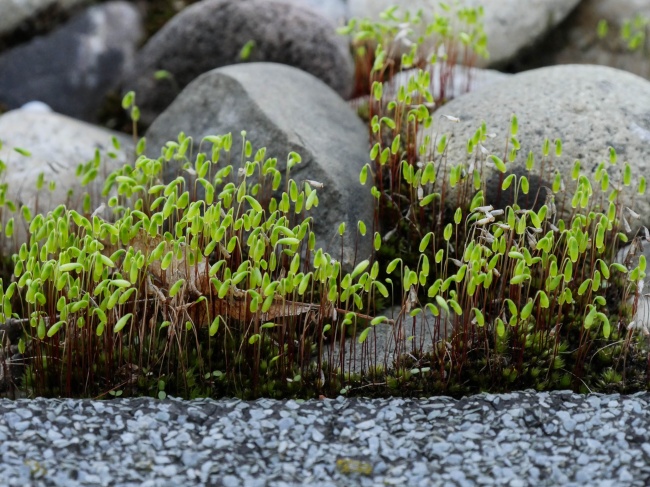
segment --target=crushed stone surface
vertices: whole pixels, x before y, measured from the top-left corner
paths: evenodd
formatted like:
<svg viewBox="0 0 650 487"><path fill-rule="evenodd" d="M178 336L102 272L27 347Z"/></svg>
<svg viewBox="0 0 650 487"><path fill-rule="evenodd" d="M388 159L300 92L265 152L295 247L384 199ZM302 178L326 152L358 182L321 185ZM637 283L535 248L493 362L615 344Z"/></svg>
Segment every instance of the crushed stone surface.
<svg viewBox="0 0 650 487"><path fill-rule="evenodd" d="M3 486L179 486L198 485L221 486L365 486L388 485L413 486L561 486L642 486L650 484L650 392L628 396L524 391L499 395L481 394L457 400L448 397L375 399L343 398L304 401L263 399L247 402L234 399L185 401L174 399L129 398L106 401L62 399L0 400L0 468Z"/></svg>

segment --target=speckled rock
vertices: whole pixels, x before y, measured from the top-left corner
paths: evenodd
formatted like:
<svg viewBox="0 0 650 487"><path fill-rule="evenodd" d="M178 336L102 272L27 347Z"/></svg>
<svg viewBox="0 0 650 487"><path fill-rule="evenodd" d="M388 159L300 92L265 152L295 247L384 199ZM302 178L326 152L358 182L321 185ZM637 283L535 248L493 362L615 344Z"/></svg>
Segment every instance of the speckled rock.
<svg viewBox="0 0 650 487"><path fill-rule="evenodd" d="M341 368L341 352L344 351L344 357L343 368L345 372L360 373L369 373L375 365L380 366L387 370L394 370L396 361L408 354L419 356L432 352L435 344L443 340L449 340L453 333L453 320L444 310L440 310L440 316L434 316L428 308L424 307L420 313L413 317L400 306L395 306L378 313L377 316L384 316L393 321L383 323L373 326L363 344L359 344L359 328L357 335L345 338L343 348L339 344L340 337L333 343L325 347L322 354L323 362L329 363L335 368Z"/></svg>
<svg viewBox="0 0 650 487"><path fill-rule="evenodd" d="M88 2L91 0L3 0L0 3L0 37L10 34L18 28L25 22L34 18L46 11L65 11Z"/></svg>
<svg viewBox="0 0 650 487"><path fill-rule="evenodd" d="M353 85L353 63L346 41L335 33L335 26L324 17L310 9L280 2L264 0L205 0L186 8L163 27L144 47L138 55L135 70L124 80L124 90L135 90L142 115L141 121L146 126L170 104L178 93L200 74L215 68L242 62L241 49L252 40L254 44L247 60L251 62L274 62L290 65L308 72L324 81L343 97L350 96ZM156 80L154 74L160 70L166 71L172 76Z"/></svg>
<svg viewBox="0 0 650 487"><path fill-rule="evenodd" d="M494 70L475 68L469 68L461 65L447 66L438 63L431 66L430 70L431 76L430 90L435 100L450 100L469 92L478 91L497 83L501 82L511 77L511 75ZM406 70L399 73L388 83L384 87L385 98L390 99L396 95L401 85L407 86L409 78L417 74L412 70ZM445 83L441 82L443 76L447 79Z"/></svg>
<svg viewBox="0 0 650 487"><path fill-rule="evenodd" d="M123 73L130 69L135 55L136 47L142 35L142 20L137 9L129 2L110 2L87 9L48 35L36 38L26 44L22 44L0 55L0 103L10 109L17 108L30 101L37 100L44 102L60 113L88 121L95 121L108 91L115 88Z"/></svg>
<svg viewBox="0 0 650 487"><path fill-rule="evenodd" d="M102 156L102 165L97 180L82 189L98 196L103 184L102 176L126 162L134 152L133 145L129 137L54 113L14 110L0 116L0 139L4 143L0 152L0 158L6 165L6 170L3 174L3 181L7 183L6 199L15 202L19 210L21 205L27 205L34 213L38 194L38 211L45 213L61 204L66 204L70 207L80 208L82 191L80 180L76 175L77 165L86 163L94 158L95 150L99 149ZM15 224L16 240L19 246L26 238L26 228L21 224ZM44 174L45 185L43 189L37 193L36 184L40 172ZM112 144L112 137L116 137L121 142L121 150L115 150ZM30 151L31 155L26 156L14 151L16 147ZM56 182L56 189L52 191L47 188L50 181ZM111 151L115 152L116 158L105 157ZM3 235L2 244L7 245ZM72 190L72 198L67 194ZM23 219L16 218L17 223Z"/></svg>
<svg viewBox="0 0 650 487"><path fill-rule="evenodd" d="M373 216L373 199L368 188L359 185L359 172L368 159L368 140L367 129L354 112L333 90L312 75L286 65L270 63L247 63L216 69L202 75L187 86L165 112L160 115L146 133L148 155L158 157L162 146L169 140L176 140L181 130L198 142L207 135L233 134L232 161L240 161L240 132L244 129L255 150L266 146L266 157L277 157L279 170L284 174L288 152L295 151L301 155L303 162L292 169L292 177L297 181L308 179L324 183L324 188L318 190L320 205L309 213L314 219L317 244L330 252L333 257L340 260L340 242L337 229L341 221L346 221L347 227L343 263L351 263L356 257L361 260L369 256L371 249L370 232L360 240L355 252L354 242L358 220L363 220L370 226ZM168 165L165 176L169 181L179 175L179 166Z"/></svg>
<svg viewBox="0 0 650 487"><path fill-rule="evenodd" d="M575 160L579 159L586 174L591 176L599 163L608 157L608 146L614 147L618 154L619 166L608 169L612 183L619 182L622 162L629 161L635 175L647 175L650 168L650 83L636 75L606 67L579 65L567 65L539 69L519 74L477 92L461 96L439 109L434 115L446 114L461 118L459 123L434 124L433 129L451 133L447 159L456 163L466 161L468 166L473 155L467 155L466 142L486 120L488 133L495 133L497 137L485 141L484 146L491 153L503 157L506 138L510 133L510 122L513 112L518 116L521 147L518 158L510 167L514 171L522 170L529 151L534 151L539 162L545 136L552 141L559 137L563 142L563 153L561 157L552 159L552 167L547 163L543 181L532 182L531 189L541 185L551 186L552 171L557 170L563 175L567 191L571 191L571 179L569 175ZM646 225L650 224L650 195L634 199L633 206ZM497 170L488 170L488 202L494 202L498 181Z"/></svg>
<svg viewBox="0 0 650 487"><path fill-rule="evenodd" d="M343 25L348 17L347 0L281 0L285 2L312 9L332 21L336 25ZM277 0L269 0L273 2Z"/></svg>
<svg viewBox="0 0 650 487"><path fill-rule="evenodd" d="M489 60L479 59L477 63L479 67L502 65L512 60L524 49L534 44L556 25L560 23L578 4L581 0L491 0L487 2L483 0L462 0L459 4L463 6L484 5L485 13L484 23L488 40ZM349 0L349 9L351 17L366 17L379 20L379 14L387 8L394 5L414 11L422 9L424 13L423 18L430 22L433 18L433 12L443 14L439 6L441 0Z"/></svg>

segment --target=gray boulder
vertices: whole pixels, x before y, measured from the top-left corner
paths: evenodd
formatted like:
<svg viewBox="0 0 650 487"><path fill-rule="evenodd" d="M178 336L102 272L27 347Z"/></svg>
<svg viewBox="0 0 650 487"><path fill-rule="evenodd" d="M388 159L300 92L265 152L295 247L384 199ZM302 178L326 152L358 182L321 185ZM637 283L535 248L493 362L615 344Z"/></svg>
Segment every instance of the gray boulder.
<svg viewBox="0 0 650 487"><path fill-rule="evenodd" d="M22 110L14 110L0 116L0 139L3 143L0 152L0 158L6 165L6 169L0 176L1 182L7 184L6 199L13 201L19 209L24 204L32 210L46 213L62 203L77 209L81 207L83 192L87 191L96 197L101 193L105 176L129 160L134 152L134 145L129 137L54 113ZM82 188L80 179L76 175L77 165L89 162L94 158L96 149L100 150L102 161L98 177L94 183ZM16 216L15 234L18 245L25 241L27 236L22 217ZM44 174L45 185L41 191L37 191L36 184L40 173ZM112 137L116 137L121 142L121 150L115 150L112 144ZM25 149L32 154L27 156L16 152L15 148ZM56 188L52 191L47 187L50 181L56 182ZM105 156L112 151L117 156L113 159Z"/></svg>
<svg viewBox="0 0 650 487"><path fill-rule="evenodd" d="M346 41L336 34L334 25L313 10L286 3L264 0L204 0L185 9L164 26L139 52L134 70L123 83L124 90L135 90L142 115L141 122L147 125L170 104L180 91L199 75L212 69L245 61L282 63L299 68L321 79L344 98L350 96L353 86L353 63ZM247 59L242 59L242 50L251 40L254 44ZM156 79L155 73L161 70L171 75L163 79Z"/></svg>
<svg viewBox="0 0 650 487"><path fill-rule="evenodd" d="M255 150L266 146L266 156L278 158L278 169L284 173L288 153L293 150L301 155L303 161L292 169L292 176L298 183L304 179L315 180L324 184L324 188L319 190L320 205L311 212L314 217L317 246L323 246L336 260L340 257L339 222L346 221L347 227L343 262L368 258L371 250L371 232L373 213L373 199L368 188L359 187L359 172L364 164L369 161L367 129L352 110L333 90L312 75L285 65L269 63L250 63L221 68L205 73L191 83L155 121L146 133L148 156L158 157L162 146L169 140L176 140L181 130L198 144L207 135L233 134L232 161L239 161L241 156L240 132L244 129ZM354 242L358 220L364 220L368 226L368 234L362 238L356 251ZM165 175L167 179L175 178L180 172L180 167L169 165Z"/></svg>
<svg viewBox="0 0 650 487"><path fill-rule="evenodd" d="M432 130L451 134L448 150L448 160L455 164L465 162L469 166L475 155L467 155L466 144L484 120L487 124L487 132L496 134L495 138L488 138L484 145L489 152L503 158L506 140L510 134L510 121L513 113L518 116L521 147L518 157L510 167L510 171L523 171L528 151L534 151L537 160L536 175L539 170L543 142L547 136L552 143L557 137L563 141L563 155L558 158L552 157L546 164L543 180L531 180L531 195L541 186L551 186L555 169L561 172L569 195L573 194L570 173L576 159L580 160L585 173L592 176L597 165L608 158L608 146L616 148L619 161L618 166L608 168L612 183L619 184L623 162L629 161L635 176L647 175L650 168L650 83L638 76L611 68L585 65L565 65L539 69L514 75L509 79L455 99L435 112L433 117L442 122L434 124ZM650 225L650 194L637 198L636 187L628 189L629 205L642 215L642 223ZM487 169L488 203L494 204L499 180L496 169ZM439 118L443 114L460 118L460 123L452 123Z"/></svg>
<svg viewBox="0 0 650 487"><path fill-rule="evenodd" d="M108 91L115 88L123 73L130 68L135 56L136 47L142 35L142 20L138 11L132 4L120 1L106 3L89 9L73 18L52 33L16 47L0 55L0 103L11 110L33 100L39 100L49 105L57 112L88 121L95 121Z"/></svg>
<svg viewBox="0 0 650 487"><path fill-rule="evenodd" d="M650 336L650 276L647 274L642 283L637 283L638 297L634 288L631 289L628 304L632 309L636 300L636 309L634 314L626 325L630 329L636 329L639 333ZM633 240L632 243L620 249L616 256L616 262L623 264L630 270L638 266L641 254L645 256L646 261L650 263L650 243L643 237L645 232L643 230L640 235L641 238Z"/></svg>
<svg viewBox="0 0 650 487"><path fill-rule="evenodd" d="M469 92L478 91L507 79L512 75L493 70L466 67L461 65L445 66L439 63L430 66L431 79L430 90L435 100L451 100ZM406 70L395 75L384 87L385 99L395 99L401 86L408 87L409 79L417 75L416 70ZM450 81L443 84L441 80L444 76Z"/></svg>
<svg viewBox="0 0 650 487"><path fill-rule="evenodd" d="M387 370L394 370L396 361L417 358L434 350L434 345L442 341L450 341L453 334L453 320L443 311L436 318L426 306L417 316L413 317L400 306L394 306L376 315L384 316L394 321L390 323L386 322L373 326L363 344L359 343L360 329L356 336L346 337L342 348L339 341L340 337L333 343L327 344L322 353L323 362L330 363L333 368L341 368L341 361L342 357L344 371L357 374L372 371L372 366L380 366Z"/></svg>
<svg viewBox="0 0 650 487"><path fill-rule="evenodd" d="M458 6L471 6L484 5L485 16L484 26L488 41L489 60L478 59L477 67L504 65L513 60L521 51L537 42L551 29L558 24L579 4L580 0L470 0L460 0ZM349 0L349 9L351 17L364 17L379 21L379 14L390 6L397 5L403 10L417 11L422 8L425 25L433 20L435 14L445 14L439 7L441 0Z"/></svg>
<svg viewBox="0 0 650 487"><path fill-rule="evenodd" d="M320 14L328 19L335 25L342 25L347 21L348 15L348 10L346 0L282 0L285 2L304 7L309 8Z"/></svg>
<svg viewBox="0 0 650 487"><path fill-rule="evenodd" d="M46 12L65 12L85 3L89 3L89 0L3 0L0 4L0 37L8 35L12 33L24 23L33 19Z"/></svg>
<svg viewBox="0 0 650 487"><path fill-rule="evenodd" d="M631 52L621 38L621 29L625 21L634 19L636 15L650 19L650 3L646 0L584 0L562 26L551 33L548 41L542 48L533 52L530 61L532 63L557 64L580 63L605 65L632 72L650 79L650 59L645 52ZM596 27L600 20L606 20L609 26L609 32L604 39L599 39Z"/></svg>

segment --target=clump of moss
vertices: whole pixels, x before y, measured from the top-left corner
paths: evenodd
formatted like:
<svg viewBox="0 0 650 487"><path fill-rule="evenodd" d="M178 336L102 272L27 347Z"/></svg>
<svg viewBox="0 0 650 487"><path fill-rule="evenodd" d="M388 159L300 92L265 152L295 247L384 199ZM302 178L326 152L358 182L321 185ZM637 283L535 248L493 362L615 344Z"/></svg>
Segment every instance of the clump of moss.
<svg viewBox="0 0 650 487"><path fill-rule="evenodd" d="M120 105L130 113L137 145L135 161L108 176L101 198L86 197L80 212L61 206L43 215L2 200L3 233L11 239L14 224L25 222L30 239L14 251L11 277L0 284L0 320L19 319L25 328L2 346L16 348L28 366L21 388L29 394L104 397L127 395L179 396L300 397L343 394L419 396L440 393L458 395L485 390L499 392L520 388L622 391L648 388L648 350L646 340L632 324L647 269L644 256L628 266L616 261L618 249L630 240L636 248L641 237L628 231L629 221L639 218L625 203L630 193L645 194L645 178L633 179L630 164L619 165L613 148L594 174L595 186L578 162L569 176L556 172L543 195L540 170L562 154L562 143L546 141L540 154L528 154L524 170L510 171L519 151L518 120L514 115L505 143L507 160L480 150L489 130L484 122L466 144L474 162L457 164L448 160L448 136L440 130L434 140L419 134L432 125L430 78L421 68L393 99L385 99L382 77L390 61L379 46L372 69L369 110L370 160L359 175L376 200L377 220L386 226L373 234L376 255L345 272L337 259L317 247L309 210L319 204L318 181L292 181L291 169L302 161L299 154L288 153L286 172L281 173L263 148L255 151L242 131L243 160L231 162L232 134L213 135L196 142L183 134L163 147L158 158L144 157L145 139L138 139L136 94L128 93ZM398 352L382 363L373 346L373 328L390 325ZM404 346L416 326L424 327L426 312L436 321L433 331L419 346ZM86 184L97 176L102 157L79 166L79 176ZM403 307L396 320L376 315L377 308L394 301ZM189 176L163 181L164 165L178 163ZM352 370L350 356L370 357L370 367ZM487 191L487 174L496 174L496 192ZM402 66L412 66L418 49L403 57ZM564 188L563 177L573 180L573 193ZM360 222L354 232L367 233L366 222Z"/></svg>

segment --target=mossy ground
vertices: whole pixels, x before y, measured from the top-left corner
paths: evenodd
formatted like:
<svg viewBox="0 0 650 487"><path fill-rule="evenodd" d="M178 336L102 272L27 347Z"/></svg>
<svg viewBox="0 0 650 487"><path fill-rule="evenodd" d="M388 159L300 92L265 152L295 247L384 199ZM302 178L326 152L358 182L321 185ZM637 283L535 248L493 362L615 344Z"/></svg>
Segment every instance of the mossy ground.
<svg viewBox="0 0 650 487"><path fill-rule="evenodd" d="M320 308L321 317L300 319L283 313L264 331L256 299L275 299L276 289L283 288L281 299L297 300L295 289L313 263L293 265L294 245L307 245L306 233L282 227L286 248L279 252L272 232L260 222L268 216L245 179L214 178L220 202L230 210L236 193L237 209L226 225L215 210L210 217L223 223L222 236L205 228L210 203L194 201L175 182L164 185L157 177L164 160L139 159L137 168L127 166L108 183L117 186L119 207L117 221L101 221L92 217L90 203L83 215L62 210L33 224L33 241L14 257L15 268L0 268L4 283L13 282L14 310L29 318L22 355L31 359L18 389L29 395L103 397L140 395L185 397L300 398L340 395L380 397L394 395L412 397L442 394L456 397L479 392L505 392L517 389L571 389L582 392L631 392L648 388L648 358L646 338L632 336L626 328L631 315L626 287L644 277L644 269L618 269L626 278L609 277L623 211L615 193L608 208L593 205L591 184L577 172L581 192L574 206L585 210L584 219L560 225L547 205L523 210L500 194L508 189L480 179L484 169L448 165L456 180L449 184L463 195L455 211L444 204L444 191L436 194L434 161L422 163L413 134L431 122L432 98L422 71L412 85L413 97L404 91L394 101L382 100L380 81L385 80L388 67L379 65L377 77L363 86L376 97L360 109L373 134L370 169L378 175L374 181L380 188L377 220L382 222L376 261L359 263L365 267L343 278L331 259L319 264L328 273L304 300ZM355 375L322 363L323 344L329 344L334 330L356 342L372 323L369 317L395 300L409 309L421 303L458 310L453 336L432 345L432 353L410 352L384 368L374 356L375 367ZM226 314L226 324L217 330L197 312L186 311L197 302L173 300L172 285L161 271L164 251L169 264L183 242L195 251L211 246L205 265L216 266L223 254L230 256L211 276L220 277L199 293L205 302L222 300L237 285L252 281L244 306L255 316L250 321ZM167 147L165 158L198 173L216 163L199 156L194 164L188 157L189 140L181 137ZM102 118L110 127L131 133L132 123L121 108L136 109L116 94L109 96ZM147 28L149 36L187 2L142 2L147 8ZM136 252L139 228L154 237L169 229L157 258L145 244L145 253ZM291 204L310 197L308 184L302 194L294 181L279 212L289 215ZM512 175L526 194L537 185L530 170ZM238 242L248 239L252 226L267 238L245 252ZM429 151L438 165L446 167L446 138ZM571 270L573 263L592 284L588 299ZM487 208L495 186L507 216ZM104 265L98 254L108 240L119 248ZM254 162L242 162L243 175L269 165L256 155ZM137 316L132 326L105 332L104 325L117 327L118 318ZM487 134L485 123L467 145L472 153ZM387 282L391 275L391 292L370 294L376 281ZM369 295L357 301L341 295L355 286ZM215 145L230 151L231 135L212 138ZM586 325L585 309L599 310L596 326ZM509 142L517 148L517 120L514 115ZM125 287L146 298L137 300L130 294L115 307ZM491 165L506 173L505 162L492 154ZM402 275L396 278L388 268L399 259ZM564 277L558 294L560 276L547 271L552 261ZM229 251L216 246L221 240L235 243ZM511 285L491 286L492 275ZM31 287L41 278L41 297ZM157 286L144 282L156 272ZM193 281L188 270L177 281ZM325 317L333 328L325 338ZM499 257L498 266L487 266L492 257ZM4 296L3 305L11 307L11 297ZM454 245L467 251L451 251L452 235ZM330 308L344 310L337 318ZM261 275L256 283L251 268ZM133 264L141 257L147 266ZM164 208L154 218L155 206ZM274 265L277 253L281 269Z"/></svg>

